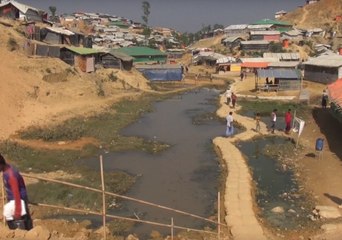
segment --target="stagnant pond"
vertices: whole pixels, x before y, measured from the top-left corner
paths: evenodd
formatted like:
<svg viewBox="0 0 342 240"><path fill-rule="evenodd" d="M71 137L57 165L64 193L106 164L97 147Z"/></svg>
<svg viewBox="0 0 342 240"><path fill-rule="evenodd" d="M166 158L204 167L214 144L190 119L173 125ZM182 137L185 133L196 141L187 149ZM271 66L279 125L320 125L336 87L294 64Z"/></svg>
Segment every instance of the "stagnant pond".
<svg viewBox="0 0 342 240"><path fill-rule="evenodd" d="M121 134L129 136L136 136L155 141L159 141L171 145L168 149L159 153L151 154L141 151L135 151L115 153L108 153L104 155L104 171L113 171L117 170L124 171L132 175L138 176L136 184L132 187L126 195L188 212L202 216L209 217L215 214L215 207L221 171L219 160L213 148L212 139L218 136L223 136L225 129L225 123L214 117L217 107L219 91L211 89L203 89L185 93L154 104L153 111L144 115L133 124L122 130ZM209 224L199 220L156 208L128 201L123 201L118 208L111 213L129 217L137 216L141 219L170 224L172 217L175 225L190 227L203 227ZM150 234L153 229L165 234L169 234L169 229L155 227L144 224L138 224L130 231L141 236ZM89 159L82 162L88 166L98 169L98 159Z"/></svg>
<svg viewBox="0 0 342 240"><path fill-rule="evenodd" d="M292 155L285 151L294 151L294 147L292 141L287 138L272 136L274 137L261 137L248 141L238 143L238 148L245 154L253 176L257 188L256 193L257 204L261 210L260 213L261 217L265 219L266 223L277 229L288 230L299 230L305 227L309 222L308 215L311 213L312 207L305 196L304 190L299 186L295 175L290 165L280 161L276 155L287 156ZM284 209L284 213L275 213L271 210L276 207L280 207Z"/></svg>

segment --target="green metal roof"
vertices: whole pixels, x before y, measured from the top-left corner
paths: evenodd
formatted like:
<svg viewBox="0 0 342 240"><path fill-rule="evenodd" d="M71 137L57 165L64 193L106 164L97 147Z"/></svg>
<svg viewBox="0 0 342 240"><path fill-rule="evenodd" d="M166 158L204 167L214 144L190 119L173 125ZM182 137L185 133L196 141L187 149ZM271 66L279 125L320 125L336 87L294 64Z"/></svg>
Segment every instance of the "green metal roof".
<svg viewBox="0 0 342 240"><path fill-rule="evenodd" d="M275 25L290 26L291 26L293 25L287 22L284 22L275 20L267 19L264 19L257 21L251 24L254 25L271 25L269 24Z"/></svg>
<svg viewBox="0 0 342 240"><path fill-rule="evenodd" d="M70 49L69 50L74 52L80 55L88 55L100 53L98 50L91 48L75 47L65 47L66 49Z"/></svg>
<svg viewBox="0 0 342 240"><path fill-rule="evenodd" d="M124 61L132 61L134 58L122 52L120 52L116 50L112 50L108 52L110 53L109 54L113 55L115 57Z"/></svg>
<svg viewBox="0 0 342 240"><path fill-rule="evenodd" d="M116 51L121 52L133 57L146 56L167 56L167 54L159 50L150 48L148 47L124 47L126 48L121 48Z"/></svg>

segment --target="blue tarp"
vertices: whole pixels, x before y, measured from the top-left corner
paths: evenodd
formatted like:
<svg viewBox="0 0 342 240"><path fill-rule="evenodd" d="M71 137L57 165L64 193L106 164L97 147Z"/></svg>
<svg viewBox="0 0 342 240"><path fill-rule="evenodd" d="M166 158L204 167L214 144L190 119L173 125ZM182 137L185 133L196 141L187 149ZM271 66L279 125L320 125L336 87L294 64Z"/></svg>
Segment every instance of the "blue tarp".
<svg viewBox="0 0 342 240"><path fill-rule="evenodd" d="M267 78L287 79L289 80L294 79L301 79L301 74L299 70L293 69L258 69L257 71L258 77Z"/></svg>
<svg viewBox="0 0 342 240"><path fill-rule="evenodd" d="M139 70L148 80L153 81L181 81L182 79L182 72L181 68L177 69L139 69Z"/></svg>

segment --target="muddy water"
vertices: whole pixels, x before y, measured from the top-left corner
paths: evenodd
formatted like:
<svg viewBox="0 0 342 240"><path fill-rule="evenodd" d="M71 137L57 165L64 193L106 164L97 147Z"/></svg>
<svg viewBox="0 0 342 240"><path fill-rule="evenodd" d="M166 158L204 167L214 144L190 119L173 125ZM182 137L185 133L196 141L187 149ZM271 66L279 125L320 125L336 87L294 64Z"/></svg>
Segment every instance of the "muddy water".
<svg viewBox="0 0 342 240"><path fill-rule="evenodd" d="M218 158L213 150L212 139L225 133L225 123L209 114L215 112L217 108L218 91L208 89L203 89L183 94L164 101L155 103L152 112L146 114L136 122L123 130L121 134L129 136L138 136L150 140L159 141L169 144L171 147L161 153L151 154L140 151L113 153L109 153L104 156L104 167L106 171L120 170L139 177L136 183L126 195L185 211L206 217L213 216L219 181L220 170ZM207 226L207 223L181 215L128 201L122 201L117 209L112 212L123 216L133 217L137 216L141 219L170 224L172 216L175 225L184 226L193 228ZM170 229L151 227L145 224L138 224L131 232L147 236L153 229L168 235ZM91 165L98 169L98 160L92 160L86 164Z"/></svg>
<svg viewBox="0 0 342 240"><path fill-rule="evenodd" d="M265 148L270 149L277 145L287 146L291 145L286 138L276 137L270 137L264 138L260 137L253 140L239 143L238 146L241 151L245 154L248 163L252 171L253 178L257 186L256 197L258 205L261 210L260 216L265 219L268 224L278 229L289 230L299 230L309 223L308 215L311 211L310 203L308 203L305 194L299 186L294 173L291 169L278 161L276 157L271 157L267 154L265 154ZM281 207L284 209L284 213L273 213L271 210L276 207Z"/></svg>

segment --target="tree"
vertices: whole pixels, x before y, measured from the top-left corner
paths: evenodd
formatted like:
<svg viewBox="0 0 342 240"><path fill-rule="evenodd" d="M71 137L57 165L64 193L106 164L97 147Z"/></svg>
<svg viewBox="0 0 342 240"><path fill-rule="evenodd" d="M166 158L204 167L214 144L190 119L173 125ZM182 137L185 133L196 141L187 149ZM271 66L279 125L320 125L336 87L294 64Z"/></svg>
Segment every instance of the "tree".
<svg viewBox="0 0 342 240"><path fill-rule="evenodd" d="M53 18L57 15L56 14L57 8L54 6L49 6L49 9Z"/></svg>
<svg viewBox="0 0 342 240"><path fill-rule="evenodd" d="M148 25L148 22L149 18L148 20L150 13L150 3L147 1L143 1L142 4L143 14L142 19L146 26Z"/></svg>

